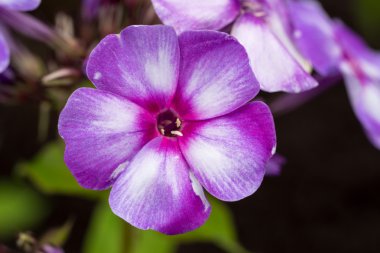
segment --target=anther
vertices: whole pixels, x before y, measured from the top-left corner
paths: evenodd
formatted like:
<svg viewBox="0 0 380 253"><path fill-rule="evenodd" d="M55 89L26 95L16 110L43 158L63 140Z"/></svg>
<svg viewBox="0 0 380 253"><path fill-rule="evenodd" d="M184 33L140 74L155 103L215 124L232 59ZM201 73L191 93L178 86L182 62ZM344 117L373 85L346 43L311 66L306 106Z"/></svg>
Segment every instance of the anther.
<svg viewBox="0 0 380 253"><path fill-rule="evenodd" d="M180 119L178 118L177 118L175 123L177 128L179 128L180 127L182 123Z"/></svg>
<svg viewBox="0 0 380 253"><path fill-rule="evenodd" d="M173 135L177 136L181 136L182 137L183 136L182 132L178 131L179 130L176 130L169 132Z"/></svg>

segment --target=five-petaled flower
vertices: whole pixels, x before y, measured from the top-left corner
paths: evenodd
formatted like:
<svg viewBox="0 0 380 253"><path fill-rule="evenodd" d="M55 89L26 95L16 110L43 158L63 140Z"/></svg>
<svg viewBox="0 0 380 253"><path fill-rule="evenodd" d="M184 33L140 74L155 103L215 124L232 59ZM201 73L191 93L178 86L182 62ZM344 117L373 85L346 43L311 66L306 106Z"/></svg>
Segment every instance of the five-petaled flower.
<svg viewBox="0 0 380 253"><path fill-rule="evenodd" d="M203 224L210 212L210 206L203 192L203 187L213 196L226 201L235 201L251 195L258 189L265 173L265 165L274 152L276 143L274 124L271 112L263 102L248 102L259 92L259 86L250 68L248 57L243 47L232 37L224 33L212 31L189 31L177 36L173 28L166 26L130 26L119 35L110 35L103 39L90 55L87 67L87 75L97 88L80 88L72 94L60 116L59 123L59 132L66 144L65 161L71 171L82 186L91 189L105 189L112 186L109 202L113 212L138 228L155 230L168 234L182 233L196 228Z"/></svg>
<svg viewBox="0 0 380 253"><path fill-rule="evenodd" d="M312 68L309 64L298 51L292 40L292 28L289 22L289 16L286 1L278 0L196 0L189 1L176 0L151 0L158 15L164 24L174 26L178 32L195 29L203 29L220 30L233 22L231 34L246 48L254 74L259 82L262 90L270 92L284 91L286 92L295 93L307 90L315 87L319 84L310 74Z"/></svg>
<svg viewBox="0 0 380 253"><path fill-rule="evenodd" d="M8 33L3 29L5 29L1 24L1 16L4 10L5 11L27 11L32 10L38 7L41 1L42 0L0 0L0 73L4 71L8 66L10 61L10 50L5 35Z"/></svg>

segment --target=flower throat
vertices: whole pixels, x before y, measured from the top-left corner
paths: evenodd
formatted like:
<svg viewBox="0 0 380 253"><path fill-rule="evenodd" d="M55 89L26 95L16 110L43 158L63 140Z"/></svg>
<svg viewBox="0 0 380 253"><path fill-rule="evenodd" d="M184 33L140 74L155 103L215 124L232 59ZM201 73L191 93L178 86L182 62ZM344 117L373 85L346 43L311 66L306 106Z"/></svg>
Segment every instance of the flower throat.
<svg viewBox="0 0 380 253"><path fill-rule="evenodd" d="M181 131L181 127L182 123L178 116L172 111L168 110L161 113L157 116L157 128L161 135L169 137L172 137L183 136L183 135Z"/></svg>

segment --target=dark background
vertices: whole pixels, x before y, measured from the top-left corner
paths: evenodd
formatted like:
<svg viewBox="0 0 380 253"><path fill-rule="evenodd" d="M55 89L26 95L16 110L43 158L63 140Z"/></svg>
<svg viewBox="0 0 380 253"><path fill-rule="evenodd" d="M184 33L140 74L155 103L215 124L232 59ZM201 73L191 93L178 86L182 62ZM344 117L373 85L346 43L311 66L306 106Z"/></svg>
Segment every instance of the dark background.
<svg viewBox="0 0 380 253"><path fill-rule="evenodd" d="M247 249L256 252L274 253L281 252L343 252L380 252L380 151L371 146L352 111L343 82L305 105L285 115L276 117L278 140L278 152L286 157L288 161L280 177L267 177L255 195L238 202L228 204L233 212L240 240ZM10 106L0 105L0 177L10 176L17 161L32 157L40 148L36 139L38 112L38 105L20 105ZM360 7L362 2L380 5L377 1L347 0L326 0L321 1L329 14L342 19L355 30L362 34L372 47L380 49L380 19L375 19L371 13L377 8ZM50 199L53 209L49 217L39 230L62 223L73 213L77 216L75 227L66 246L66 252L79 252L91 211L94 203L70 197L55 197ZM53 1L45 0L40 8L34 14L52 23L55 12L63 10L74 16L79 16L77 0ZM183 253L198 252L223 252L214 246L206 244L182 245L179 252ZM51 125L50 138L56 137L55 124ZM53 123L57 117L53 112Z"/></svg>

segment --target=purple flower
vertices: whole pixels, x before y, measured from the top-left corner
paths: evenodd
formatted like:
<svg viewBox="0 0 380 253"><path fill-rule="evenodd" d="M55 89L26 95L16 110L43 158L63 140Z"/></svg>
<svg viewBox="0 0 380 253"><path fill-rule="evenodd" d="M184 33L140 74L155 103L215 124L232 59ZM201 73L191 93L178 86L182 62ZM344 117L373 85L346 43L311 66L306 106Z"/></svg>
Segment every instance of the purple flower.
<svg viewBox="0 0 380 253"><path fill-rule="evenodd" d="M326 75L339 71L343 74L352 105L355 112L370 139L376 147L380 149L380 54L371 50L361 38L353 32L340 21L330 19L319 4L311 0L305 1L294 1L290 2L290 10L292 10L291 21L297 35L296 37L297 43L303 54L309 58L316 69L322 75Z"/></svg>
<svg viewBox="0 0 380 253"><path fill-rule="evenodd" d="M284 1L278 0L197 0L190 1L174 0L152 0L153 4L158 15L165 24L175 27L178 32L194 29L209 29L218 30L232 23L233 23L231 34L237 38L247 51L253 71L259 82L262 90L270 92L282 91L296 93L316 87L319 84L310 76L311 68L309 63L304 60L297 50L291 38L287 9Z"/></svg>
<svg viewBox="0 0 380 253"><path fill-rule="evenodd" d="M340 68L344 76L346 85L352 105L357 117L362 124L369 138L376 147L380 150L380 54L369 49L361 39L340 22L334 24L335 35L338 42L342 49L342 56Z"/></svg>
<svg viewBox="0 0 380 253"><path fill-rule="evenodd" d="M259 86L250 68L248 58L244 49L235 39L224 33L209 31L189 31L177 36L174 30L167 26L130 26L119 35L110 35L103 39L90 55L86 72L97 89L79 88L69 99L59 118L59 133L66 142L65 161L81 186L92 189L105 189L112 186L109 203L112 209L117 215L138 228L155 230L168 234L182 233L200 227L209 216L210 208L202 188L217 198L228 201L237 201L254 193L261 184L265 171L265 165L274 152L276 140L273 119L269 108L262 102L247 102L259 92Z"/></svg>
<svg viewBox="0 0 380 253"><path fill-rule="evenodd" d="M272 157L268 162L266 166L266 176L279 176L281 173L283 168L287 161L287 159L283 156L279 154L276 154L272 156Z"/></svg>
<svg viewBox="0 0 380 253"><path fill-rule="evenodd" d="M10 61L10 51L6 38L3 31L5 28L1 26L1 13L8 10L13 11L28 11L37 8L40 3L41 0L0 0L0 73L4 71L8 66Z"/></svg>

